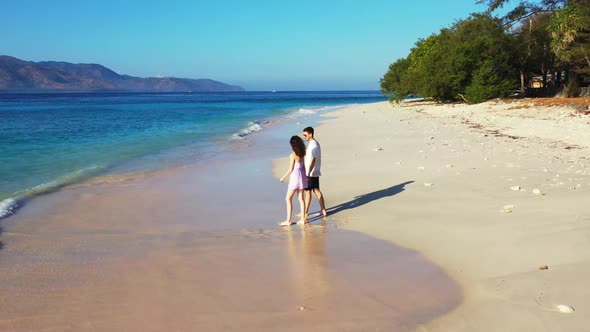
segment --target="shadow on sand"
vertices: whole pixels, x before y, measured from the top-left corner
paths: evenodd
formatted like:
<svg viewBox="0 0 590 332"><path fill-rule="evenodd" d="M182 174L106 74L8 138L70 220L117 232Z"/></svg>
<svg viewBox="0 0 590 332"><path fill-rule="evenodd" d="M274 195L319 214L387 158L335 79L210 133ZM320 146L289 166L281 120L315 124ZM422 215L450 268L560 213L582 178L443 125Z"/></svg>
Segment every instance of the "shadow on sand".
<svg viewBox="0 0 590 332"><path fill-rule="evenodd" d="M407 181L394 186L393 186L373 192L357 196L353 199L349 201L327 209L328 214L329 216L349 209L356 208L379 199L387 197L393 196L405 190L405 186L414 182L415 181Z"/></svg>

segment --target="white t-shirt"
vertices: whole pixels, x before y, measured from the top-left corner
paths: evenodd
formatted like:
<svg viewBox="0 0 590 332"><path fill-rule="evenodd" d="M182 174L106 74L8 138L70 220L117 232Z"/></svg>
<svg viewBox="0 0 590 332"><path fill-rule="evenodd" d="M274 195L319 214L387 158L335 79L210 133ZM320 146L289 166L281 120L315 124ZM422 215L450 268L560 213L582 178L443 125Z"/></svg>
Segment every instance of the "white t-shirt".
<svg viewBox="0 0 590 332"><path fill-rule="evenodd" d="M319 143L315 140L311 140L308 144L305 155L304 160L306 170L306 174L307 174L311 177L317 177L321 176L321 149ZM314 167L311 171L309 171L312 161L312 157L315 158L315 162Z"/></svg>

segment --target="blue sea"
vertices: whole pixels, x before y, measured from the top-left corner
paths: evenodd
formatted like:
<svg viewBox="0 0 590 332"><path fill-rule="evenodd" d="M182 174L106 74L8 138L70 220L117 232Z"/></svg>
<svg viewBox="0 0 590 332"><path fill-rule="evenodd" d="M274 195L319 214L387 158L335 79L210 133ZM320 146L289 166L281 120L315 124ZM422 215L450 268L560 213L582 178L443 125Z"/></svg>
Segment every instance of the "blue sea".
<svg viewBox="0 0 590 332"><path fill-rule="evenodd" d="M143 93L104 93L0 94L0 218L10 215L17 209L20 202L30 197L50 192L65 186L109 173L147 171L206 160L230 148L231 143L242 140L273 123L324 112L342 105L365 103L387 100L378 91L347 91L343 92L266 92L149 94Z"/></svg>

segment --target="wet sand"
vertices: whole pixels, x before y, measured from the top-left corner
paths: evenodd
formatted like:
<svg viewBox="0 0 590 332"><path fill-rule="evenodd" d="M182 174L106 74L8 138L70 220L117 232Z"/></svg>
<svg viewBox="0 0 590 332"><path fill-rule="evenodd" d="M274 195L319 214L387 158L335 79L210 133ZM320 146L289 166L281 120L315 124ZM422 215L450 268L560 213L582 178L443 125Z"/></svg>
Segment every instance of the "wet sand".
<svg viewBox="0 0 590 332"><path fill-rule="evenodd" d="M442 269L426 260L417 252L353 231L343 230L335 219L316 220L311 226L282 228L275 224L283 218L285 186L272 177L270 160L289 148L276 142L299 132L300 123L288 123L256 135L252 145L224 158L201 165L170 169L136 179L109 179L103 183L67 189L32 200L17 214L2 221L0 260L0 331L234 331L292 331L301 329L319 331L410 331L455 308L461 301L461 289ZM379 197L369 196L339 205L342 211L354 209L356 205L366 205ZM386 195L403 195L402 186Z"/></svg>

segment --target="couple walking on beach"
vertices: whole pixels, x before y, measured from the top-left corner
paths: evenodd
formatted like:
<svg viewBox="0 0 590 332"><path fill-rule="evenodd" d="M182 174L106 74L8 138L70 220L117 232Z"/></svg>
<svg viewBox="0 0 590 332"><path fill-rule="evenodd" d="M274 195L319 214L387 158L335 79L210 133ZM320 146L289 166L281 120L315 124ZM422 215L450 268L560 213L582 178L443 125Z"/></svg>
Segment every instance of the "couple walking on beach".
<svg viewBox="0 0 590 332"><path fill-rule="evenodd" d="M314 130L311 126L303 129L302 138L296 135L291 137L290 142L292 150L289 159L289 166L287 171L280 181L282 182L289 177L288 187L286 197L287 215L286 219L278 224L282 226L288 226L293 224L292 219L292 198L296 192L301 210L297 224L304 224L309 222L308 215L312 197L312 190L317 198L321 209L321 215L325 217L327 213L324 202L323 194L320 189L319 180L321 173L321 149L319 144L314 138ZM307 149L303 140L304 138L308 142Z"/></svg>

